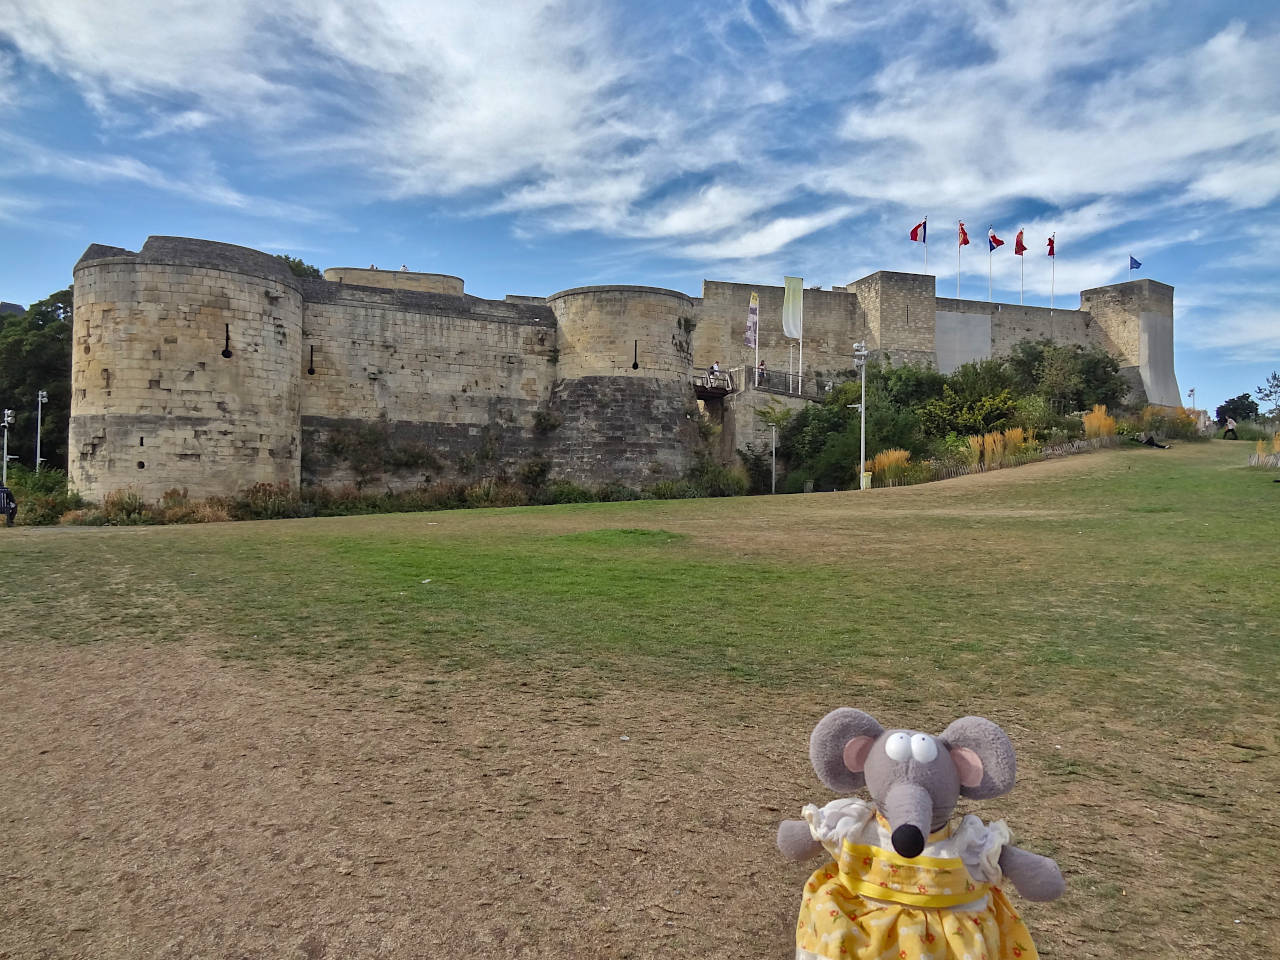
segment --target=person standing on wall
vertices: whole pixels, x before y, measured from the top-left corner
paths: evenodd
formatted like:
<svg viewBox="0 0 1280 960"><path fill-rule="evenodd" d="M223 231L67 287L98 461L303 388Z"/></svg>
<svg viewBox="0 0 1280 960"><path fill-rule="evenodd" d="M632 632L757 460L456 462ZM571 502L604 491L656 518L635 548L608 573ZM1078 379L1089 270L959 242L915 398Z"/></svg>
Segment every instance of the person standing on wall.
<svg viewBox="0 0 1280 960"><path fill-rule="evenodd" d="M1232 418L1228 417L1226 423L1223 439L1238 439L1236 421Z"/></svg>
<svg viewBox="0 0 1280 960"><path fill-rule="evenodd" d="M6 528L14 525L17 509L17 501L8 486L0 485L0 512L4 515Z"/></svg>

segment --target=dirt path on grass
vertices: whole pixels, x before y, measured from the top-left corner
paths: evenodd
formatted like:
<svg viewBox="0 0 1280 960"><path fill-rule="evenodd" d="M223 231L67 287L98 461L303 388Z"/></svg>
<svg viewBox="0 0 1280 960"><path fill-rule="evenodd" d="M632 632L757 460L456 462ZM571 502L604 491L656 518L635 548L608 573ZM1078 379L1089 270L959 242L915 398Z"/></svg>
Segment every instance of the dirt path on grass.
<svg viewBox="0 0 1280 960"><path fill-rule="evenodd" d="M0 850L0 958L126 958L783 957L793 954L792 923L807 867L784 864L771 846L776 822L810 800L826 801L804 757L809 726L837 694L707 686L698 690L590 689L571 676L433 676L406 664L346 677L231 665L191 647L118 644L75 647L0 643ZM1053 769L1034 761L1015 795L985 813L1008 817L1023 837L1052 838L1075 894L1057 905L1018 904L1046 957L1203 956L1224 943L1259 957L1280 933L1276 912L1263 893L1237 904L1238 883L1263 880L1274 842L1274 813L1261 835L1259 863L1224 872L1212 840L1231 830L1238 807L1218 815L1179 796L1156 802L1085 776L1054 780ZM1214 804L1275 782L1275 736L1229 786L1205 787ZM1183 748L1186 783L1201 787L1205 765L1225 763L1210 744ZM1127 929L1135 915L1162 923L1146 937ZM1133 762L1166 768L1171 761L1155 749ZM1071 752L1103 751L1115 730ZM1195 876L1194 897L1176 899ZM1023 743L1035 733L1010 730Z"/></svg>

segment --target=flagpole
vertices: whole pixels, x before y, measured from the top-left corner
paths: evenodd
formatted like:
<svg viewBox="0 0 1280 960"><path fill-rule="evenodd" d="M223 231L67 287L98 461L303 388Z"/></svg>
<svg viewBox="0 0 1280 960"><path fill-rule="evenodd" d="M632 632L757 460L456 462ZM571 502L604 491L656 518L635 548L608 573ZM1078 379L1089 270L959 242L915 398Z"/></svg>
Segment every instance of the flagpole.
<svg viewBox="0 0 1280 960"><path fill-rule="evenodd" d="M1051 259L1051 311L1054 307L1054 296L1056 272L1056 242L1054 248L1054 255ZM1056 232L1050 236L1052 238L1056 238Z"/></svg>
<svg viewBox="0 0 1280 960"><path fill-rule="evenodd" d="M959 236L959 227L962 221L958 221L957 236L957 267L956 290L956 298L959 299L960 295L960 250L961 246Z"/></svg>
<svg viewBox="0 0 1280 960"><path fill-rule="evenodd" d="M989 225L988 245L989 249L989 302L993 301L992 278L992 270L993 250L991 238L993 231L993 225Z"/></svg>
<svg viewBox="0 0 1280 960"><path fill-rule="evenodd" d="M1020 291L1020 305L1024 305L1025 287L1025 255L1023 255L1020 270L1021 270Z"/></svg>

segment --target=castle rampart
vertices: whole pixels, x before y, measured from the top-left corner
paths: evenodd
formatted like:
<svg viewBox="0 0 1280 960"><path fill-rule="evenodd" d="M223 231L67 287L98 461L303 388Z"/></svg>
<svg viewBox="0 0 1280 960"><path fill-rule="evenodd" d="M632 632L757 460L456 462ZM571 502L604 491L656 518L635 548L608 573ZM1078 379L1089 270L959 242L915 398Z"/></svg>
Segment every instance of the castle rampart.
<svg viewBox="0 0 1280 960"><path fill-rule="evenodd" d="M750 293L760 294L759 356L775 374L800 366L799 345L781 334L782 286L705 281L700 299L660 288L615 286L572 288L545 298L518 294L494 301L467 295L457 276L331 267L322 279L296 277L280 258L231 244L152 236L139 252L92 244L76 266L70 475L75 488L91 499L130 486L150 500L177 486L196 496L233 493L255 482L359 483L402 489L428 480L516 474L540 461L552 476L590 484L618 481L637 486L679 476L706 448L699 436L692 373L714 362L743 371L734 394L713 404L725 460L747 442L766 442L755 410L774 399L751 389L756 352L743 342ZM1179 394L1173 372L1172 287L1146 279L1083 291L1079 309L1056 309L937 297L933 276L881 271L841 287L804 293L804 372L811 385L849 370L858 340L889 362L929 362L948 372L962 363L1008 352L1019 340L1044 338L1106 348L1122 357L1138 398L1176 405Z"/></svg>
<svg viewBox="0 0 1280 960"><path fill-rule="evenodd" d="M372 288L400 290L460 296L464 295L464 280L451 275L402 271L385 271L372 268L334 267L324 270L324 279L328 281Z"/></svg>
<svg viewBox="0 0 1280 960"><path fill-rule="evenodd" d="M555 442L568 464L561 474L578 482L598 482L601 477L637 486L681 475L699 445L694 416L697 410L692 383L695 303L689 297L676 291L640 286L604 286L569 289L546 298L558 324L558 381L549 408L558 422Z"/></svg>
<svg viewBox="0 0 1280 960"><path fill-rule="evenodd" d="M70 440L71 481L79 489L98 493L131 486L152 500L169 488L243 487L256 482L286 482L297 476L301 450L298 427L300 393L297 360L302 328L302 296L289 270L278 271L274 257L221 244L209 244L208 257L193 257L171 238L152 238L138 255L110 249L106 258L82 260L75 272L75 309Z"/></svg>

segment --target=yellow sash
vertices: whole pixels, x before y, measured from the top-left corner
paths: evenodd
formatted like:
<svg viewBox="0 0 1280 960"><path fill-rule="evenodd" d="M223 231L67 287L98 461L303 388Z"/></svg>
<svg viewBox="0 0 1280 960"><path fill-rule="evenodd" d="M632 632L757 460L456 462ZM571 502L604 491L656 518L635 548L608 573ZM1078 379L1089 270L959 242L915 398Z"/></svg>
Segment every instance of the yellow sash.
<svg viewBox="0 0 1280 960"><path fill-rule="evenodd" d="M961 858L942 858L923 856L907 859L890 850L868 845L855 844L845 840L837 863L843 883L855 894L882 900L923 907L951 907L976 901L987 895L990 885L973 881ZM946 838L946 830L931 835L930 841Z"/></svg>

